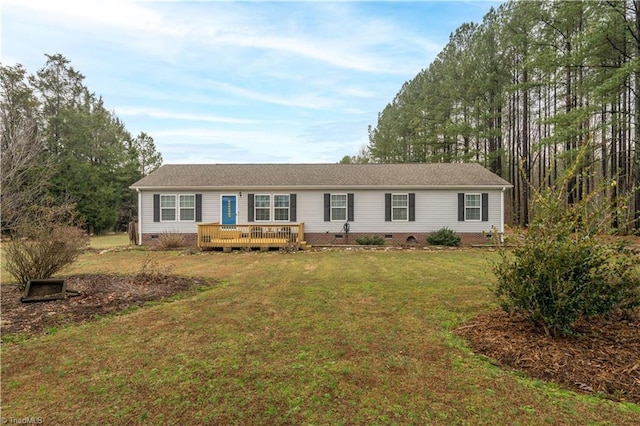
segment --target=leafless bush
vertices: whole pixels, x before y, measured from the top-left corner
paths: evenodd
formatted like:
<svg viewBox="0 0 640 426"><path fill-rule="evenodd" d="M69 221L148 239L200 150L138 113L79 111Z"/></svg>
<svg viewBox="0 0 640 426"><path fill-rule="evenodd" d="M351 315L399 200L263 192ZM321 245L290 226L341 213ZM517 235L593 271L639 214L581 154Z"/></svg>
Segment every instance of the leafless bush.
<svg viewBox="0 0 640 426"><path fill-rule="evenodd" d="M148 256L142 262L140 269L134 276L135 279L145 281L162 278L170 274L171 270L170 266L161 266L158 261L158 260Z"/></svg>
<svg viewBox="0 0 640 426"><path fill-rule="evenodd" d="M66 225L35 223L31 226L23 224L19 231L15 233L12 240L3 243L4 259L4 268L24 287L30 279L45 279L49 278L74 261L88 242L88 237L85 232L78 228Z"/></svg>
<svg viewBox="0 0 640 426"><path fill-rule="evenodd" d="M158 237L159 247L161 249L167 250L181 248L186 245L184 236L182 234L171 232L164 232Z"/></svg>
<svg viewBox="0 0 640 426"><path fill-rule="evenodd" d="M278 250L282 253L294 253L298 252L300 249L299 243L291 242L284 246L282 247Z"/></svg>

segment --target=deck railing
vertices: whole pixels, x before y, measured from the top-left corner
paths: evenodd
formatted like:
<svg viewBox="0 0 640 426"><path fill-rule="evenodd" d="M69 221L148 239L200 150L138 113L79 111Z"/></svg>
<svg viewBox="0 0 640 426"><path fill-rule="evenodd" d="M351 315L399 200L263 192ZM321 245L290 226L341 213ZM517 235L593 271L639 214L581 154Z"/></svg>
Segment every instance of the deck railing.
<svg viewBox="0 0 640 426"><path fill-rule="evenodd" d="M210 223L208 224L198 224L198 247L203 248L258 248L285 247L293 244L304 245L304 224L260 224L224 225L217 223Z"/></svg>

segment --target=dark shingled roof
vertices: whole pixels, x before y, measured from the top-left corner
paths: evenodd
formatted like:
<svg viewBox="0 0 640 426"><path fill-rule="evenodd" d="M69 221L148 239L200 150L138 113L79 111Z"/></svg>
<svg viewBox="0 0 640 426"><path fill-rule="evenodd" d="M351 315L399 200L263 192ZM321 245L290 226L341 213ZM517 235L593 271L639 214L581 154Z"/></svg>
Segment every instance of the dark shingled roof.
<svg viewBox="0 0 640 426"><path fill-rule="evenodd" d="M409 164L206 164L164 165L131 186L132 189L189 188L259 188L276 187L325 188L348 187L379 187L383 188L398 187L511 187L510 183L477 164L467 163L458 163L416 164Z"/></svg>

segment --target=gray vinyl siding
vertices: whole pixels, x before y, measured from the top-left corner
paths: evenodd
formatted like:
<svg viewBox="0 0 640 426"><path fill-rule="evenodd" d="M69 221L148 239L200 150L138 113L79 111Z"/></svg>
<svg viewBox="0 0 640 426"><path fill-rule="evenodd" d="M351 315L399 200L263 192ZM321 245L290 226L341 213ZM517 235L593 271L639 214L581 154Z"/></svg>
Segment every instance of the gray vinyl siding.
<svg viewBox="0 0 640 426"><path fill-rule="evenodd" d="M220 206L221 192L185 190L177 191L145 191L141 192L142 196L141 205L141 212L139 212L139 217L141 225L141 232L146 233L158 234L165 233L196 233L198 223L208 223L215 222L220 220ZM179 221L171 222L154 222L154 211L153 198L154 194L202 194L202 222L183 222Z"/></svg>
<svg viewBox="0 0 640 426"><path fill-rule="evenodd" d="M395 233L429 232L447 227L457 232L474 233L492 230L492 225L501 230L501 190L485 189L472 190L468 189L426 190L366 190L344 189L298 190L287 188L271 188L265 191L256 190L218 191L187 190L173 191L142 191L140 215L141 232L146 234L167 232L184 233L196 233L198 223L220 222L220 205L222 195L237 195L237 224L248 224L248 194L296 194L296 222L304 222L306 233L340 233L345 222L324 222L324 193L343 194L354 193L354 221L350 221L350 232L389 234ZM154 222L153 211L153 194L195 194L202 194L202 222ZM489 194L489 214L488 221L458 222L458 192ZM385 221L385 193L415 193L415 221ZM279 225L284 222L272 222Z"/></svg>
<svg viewBox="0 0 640 426"><path fill-rule="evenodd" d="M298 221L305 223L305 232L316 233L320 232L339 233L345 222L324 222L323 201L324 192L335 193L354 192L354 204L355 220L350 223L350 232L374 233L413 232L429 232L437 230L443 227L447 227L458 232L477 233L475 232L491 231L493 225L500 230L501 224L501 190L465 190L433 190L379 191L369 190L301 191L297 192L298 196ZM459 222L457 214L458 208L458 192L477 193L485 192L489 194L489 221L477 221ZM415 221L393 222L385 221L385 209L384 196L386 192L397 193L415 193Z"/></svg>

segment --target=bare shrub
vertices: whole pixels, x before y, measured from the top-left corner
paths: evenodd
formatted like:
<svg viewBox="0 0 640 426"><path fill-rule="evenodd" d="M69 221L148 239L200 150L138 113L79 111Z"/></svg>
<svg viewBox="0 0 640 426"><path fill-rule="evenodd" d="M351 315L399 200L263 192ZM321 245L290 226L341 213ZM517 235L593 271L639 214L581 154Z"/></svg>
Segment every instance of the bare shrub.
<svg viewBox="0 0 640 426"><path fill-rule="evenodd" d="M157 259L149 256L142 261L139 271L133 276L136 281L147 281L156 279L156 280L170 275L171 270L171 266L161 266Z"/></svg>
<svg viewBox="0 0 640 426"><path fill-rule="evenodd" d="M3 243L4 259L4 268L10 274L24 287L32 279L48 279L65 267L71 264L86 246L89 239L85 232L78 228L72 226L56 224L41 224L31 226L22 225L20 231L15 234L13 240Z"/></svg>
<svg viewBox="0 0 640 426"><path fill-rule="evenodd" d="M184 236L182 234L171 232L163 232L158 238L159 248L166 250L176 249L184 247L186 244Z"/></svg>
<svg viewBox="0 0 640 426"><path fill-rule="evenodd" d="M282 253L295 253L299 251L300 247L298 243L292 242L290 242L285 246L282 247L278 250Z"/></svg>

